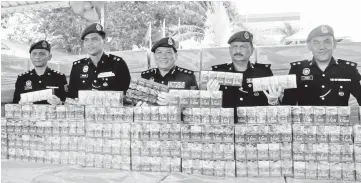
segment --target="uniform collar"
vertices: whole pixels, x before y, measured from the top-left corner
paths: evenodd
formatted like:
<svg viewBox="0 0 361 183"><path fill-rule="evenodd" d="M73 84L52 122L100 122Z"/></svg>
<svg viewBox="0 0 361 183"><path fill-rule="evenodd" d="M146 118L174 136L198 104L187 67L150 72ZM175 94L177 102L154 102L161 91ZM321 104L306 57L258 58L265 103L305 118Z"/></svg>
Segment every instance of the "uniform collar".
<svg viewBox="0 0 361 183"><path fill-rule="evenodd" d="M47 75L51 75L51 69L47 66L43 75L38 75L35 70L35 67L30 73L30 75L40 76Z"/></svg>
<svg viewBox="0 0 361 183"><path fill-rule="evenodd" d="M247 69L244 71L242 72L247 72L245 71L252 69L250 70L254 70L254 68L253 64L249 61L248 60ZM236 71L234 66L233 61L230 65L229 70L232 71L239 72L241 71Z"/></svg>
<svg viewBox="0 0 361 183"><path fill-rule="evenodd" d="M177 68L178 70L178 67L176 66L172 66L174 67L167 72L169 73L167 73L162 77L164 77L170 74L173 75L175 72ZM162 76L159 70L159 68L155 69L155 74L160 74L158 75Z"/></svg>
<svg viewBox="0 0 361 183"><path fill-rule="evenodd" d="M108 54L106 54L103 50L103 53L98 62L97 65L104 64L105 61L103 60L107 60L108 56ZM94 64L91 58L89 56L87 59L87 65L92 64Z"/></svg>
<svg viewBox="0 0 361 183"><path fill-rule="evenodd" d="M338 66L338 64L337 60L334 59L334 57L332 57L329 64L326 69L326 70L331 67L334 66ZM314 58L311 59L313 60L309 61L309 66L311 66L316 67L314 66L318 67L318 66Z"/></svg>

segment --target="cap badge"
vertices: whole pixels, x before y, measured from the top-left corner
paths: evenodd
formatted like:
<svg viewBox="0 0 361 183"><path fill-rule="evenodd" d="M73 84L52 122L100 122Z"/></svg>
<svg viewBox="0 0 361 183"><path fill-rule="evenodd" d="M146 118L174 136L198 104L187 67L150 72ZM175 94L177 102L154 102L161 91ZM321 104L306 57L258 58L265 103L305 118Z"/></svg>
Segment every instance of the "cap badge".
<svg viewBox="0 0 361 183"><path fill-rule="evenodd" d="M169 36L168 43L169 45L173 45L173 42L171 38Z"/></svg>
<svg viewBox="0 0 361 183"><path fill-rule="evenodd" d="M83 67L83 71L84 73L88 72L89 67L87 65Z"/></svg>
<svg viewBox="0 0 361 183"><path fill-rule="evenodd" d="M329 32L326 26L322 26L321 28L321 32L325 34Z"/></svg>
<svg viewBox="0 0 361 183"><path fill-rule="evenodd" d="M304 68L302 73L305 75L309 75L310 73L310 69L308 68Z"/></svg>
<svg viewBox="0 0 361 183"><path fill-rule="evenodd" d="M249 35L248 32L245 32L244 34L244 38L247 39L249 39Z"/></svg>
<svg viewBox="0 0 361 183"><path fill-rule="evenodd" d="M28 87L31 87L32 83L29 79L26 83L27 88Z"/></svg>
<svg viewBox="0 0 361 183"><path fill-rule="evenodd" d="M96 30L99 31L103 30L102 29L100 25L101 24L97 24L96 26Z"/></svg>
<svg viewBox="0 0 361 183"><path fill-rule="evenodd" d="M45 42L46 41L42 42L42 47L45 48L47 47L47 43Z"/></svg>

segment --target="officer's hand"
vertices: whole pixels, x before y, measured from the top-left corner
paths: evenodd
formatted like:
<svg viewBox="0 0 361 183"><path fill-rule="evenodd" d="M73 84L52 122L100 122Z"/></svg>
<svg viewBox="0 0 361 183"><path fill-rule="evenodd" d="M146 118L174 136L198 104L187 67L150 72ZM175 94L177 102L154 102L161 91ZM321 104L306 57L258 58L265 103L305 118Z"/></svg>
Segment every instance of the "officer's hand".
<svg viewBox="0 0 361 183"><path fill-rule="evenodd" d="M144 107L149 106L147 102L140 101L135 105L138 107Z"/></svg>
<svg viewBox="0 0 361 183"><path fill-rule="evenodd" d="M207 86L206 86L208 91L219 91L220 85L217 79L212 79L208 81Z"/></svg>
<svg viewBox="0 0 361 183"><path fill-rule="evenodd" d="M169 94L170 93L161 92L158 94L158 98L157 103L160 105L168 105L170 101L171 97Z"/></svg>
<svg viewBox="0 0 361 183"><path fill-rule="evenodd" d="M265 95L266 95L268 99L268 103L270 104L274 104L274 105L278 103L278 98L281 96L282 92L282 88L280 87L276 88L275 86L269 86L268 89L269 87L268 91L270 92L265 91L265 90L263 91Z"/></svg>
<svg viewBox="0 0 361 183"><path fill-rule="evenodd" d="M62 102L61 102L60 98L56 97L58 96L53 95L49 97L47 101L49 104L54 105L61 105Z"/></svg>

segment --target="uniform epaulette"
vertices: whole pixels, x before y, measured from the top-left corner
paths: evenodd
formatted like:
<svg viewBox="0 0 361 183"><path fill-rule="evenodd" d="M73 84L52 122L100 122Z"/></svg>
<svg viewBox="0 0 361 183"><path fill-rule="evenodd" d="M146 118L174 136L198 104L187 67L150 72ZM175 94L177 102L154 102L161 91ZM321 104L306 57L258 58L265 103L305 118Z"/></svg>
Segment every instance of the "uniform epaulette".
<svg viewBox="0 0 361 183"><path fill-rule="evenodd" d="M337 60L337 61L339 64L352 66L353 67L357 67L357 63L353 62L340 59Z"/></svg>
<svg viewBox="0 0 361 183"><path fill-rule="evenodd" d="M141 74L142 76L147 74L155 72L155 70L157 69L153 68L142 72Z"/></svg>
<svg viewBox="0 0 361 183"><path fill-rule="evenodd" d="M232 63L224 63L226 64L221 64L212 66L213 69L221 68L225 68L229 67Z"/></svg>
<svg viewBox="0 0 361 183"><path fill-rule="evenodd" d="M299 65L300 65L305 62L308 62L308 60L304 60L300 61L292 62L290 63L291 67L293 67Z"/></svg>
<svg viewBox="0 0 361 183"><path fill-rule="evenodd" d="M254 66L260 68L270 68L271 66L271 64L265 64L255 63Z"/></svg>
<svg viewBox="0 0 361 183"><path fill-rule="evenodd" d="M57 70L50 69L52 72L60 75L64 75L66 74L59 72L61 71L55 71Z"/></svg>
<svg viewBox="0 0 361 183"><path fill-rule="evenodd" d="M76 65L86 60L88 58L83 58L79 60L73 62L73 65Z"/></svg>
<svg viewBox="0 0 361 183"><path fill-rule="evenodd" d="M190 74L190 75L194 73L195 72L184 68L178 67L177 66L177 70L184 73L189 74Z"/></svg>
<svg viewBox="0 0 361 183"><path fill-rule="evenodd" d="M18 75L18 77L21 76L28 74L30 71L29 69L28 71L26 71Z"/></svg>
<svg viewBox="0 0 361 183"><path fill-rule="evenodd" d="M112 60L120 62L122 60L124 60L120 57L115 55L109 54L110 59L112 59Z"/></svg>

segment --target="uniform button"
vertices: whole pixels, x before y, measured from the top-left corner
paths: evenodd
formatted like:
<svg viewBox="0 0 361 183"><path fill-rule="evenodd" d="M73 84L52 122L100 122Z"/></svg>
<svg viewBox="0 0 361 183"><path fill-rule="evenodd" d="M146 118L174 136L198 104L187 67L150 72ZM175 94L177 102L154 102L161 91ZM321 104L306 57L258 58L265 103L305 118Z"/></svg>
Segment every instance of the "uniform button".
<svg viewBox="0 0 361 183"><path fill-rule="evenodd" d="M243 101L243 98L240 98L240 101Z"/></svg>
<svg viewBox="0 0 361 183"><path fill-rule="evenodd" d="M164 84L164 81L160 82L163 84Z"/></svg>
<svg viewBox="0 0 361 183"><path fill-rule="evenodd" d="M325 100L325 98L323 97L320 99Z"/></svg>
<svg viewBox="0 0 361 183"><path fill-rule="evenodd" d="M340 86L341 90L343 87L344 86Z"/></svg>
<svg viewBox="0 0 361 183"><path fill-rule="evenodd" d="M320 87L325 88L325 86L323 85Z"/></svg>
<svg viewBox="0 0 361 183"><path fill-rule="evenodd" d="M85 83L85 80L81 81L84 83Z"/></svg>
<svg viewBox="0 0 361 183"><path fill-rule="evenodd" d="M107 81L108 81L108 78L104 79Z"/></svg>
<svg viewBox="0 0 361 183"><path fill-rule="evenodd" d="M305 85L305 87L308 87L308 85Z"/></svg>
<svg viewBox="0 0 361 183"><path fill-rule="evenodd" d="M39 83L42 83L42 81L39 81Z"/></svg>
<svg viewBox="0 0 361 183"><path fill-rule="evenodd" d="M94 80L94 84L95 83L98 81Z"/></svg>
<svg viewBox="0 0 361 183"><path fill-rule="evenodd" d="M224 88L227 89L227 87Z"/></svg>
<svg viewBox="0 0 361 183"><path fill-rule="evenodd" d="M323 77L325 77L325 74L322 74Z"/></svg>

